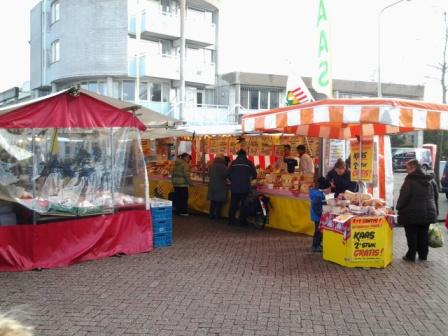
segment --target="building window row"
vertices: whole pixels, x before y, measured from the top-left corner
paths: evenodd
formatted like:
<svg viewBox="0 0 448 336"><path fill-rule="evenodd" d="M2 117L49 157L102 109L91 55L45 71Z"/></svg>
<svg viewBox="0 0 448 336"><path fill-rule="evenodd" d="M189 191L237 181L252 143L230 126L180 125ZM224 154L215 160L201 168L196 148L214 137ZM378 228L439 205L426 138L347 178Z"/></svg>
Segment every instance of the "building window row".
<svg viewBox="0 0 448 336"><path fill-rule="evenodd" d="M240 100L240 104L243 108L256 110L261 109L269 109L278 108L280 104L280 99L282 94L282 90L259 88L254 88L242 87L241 90Z"/></svg>

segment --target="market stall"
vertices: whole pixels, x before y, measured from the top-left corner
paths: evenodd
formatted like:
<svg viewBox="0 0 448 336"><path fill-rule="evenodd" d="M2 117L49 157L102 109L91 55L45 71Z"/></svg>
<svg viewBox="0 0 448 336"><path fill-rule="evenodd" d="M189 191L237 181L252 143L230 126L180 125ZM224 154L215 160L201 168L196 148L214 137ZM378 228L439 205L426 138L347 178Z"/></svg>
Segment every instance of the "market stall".
<svg viewBox="0 0 448 336"><path fill-rule="evenodd" d="M152 247L150 217L148 209L148 197L138 197L134 191L132 178L137 175L145 177L146 173L140 142L140 132L146 128L134 115L93 97L82 90L70 89L55 94L0 110L0 246L0 271L17 271L65 266L76 262L101 258L121 253L130 254L150 251Z"/></svg>
<svg viewBox="0 0 448 336"><path fill-rule="evenodd" d="M243 129L247 132L259 131L257 132L276 131L332 139L351 139L352 145L359 147L352 152L352 165L356 163L352 170L352 176L366 183L368 192L372 195L372 200L384 201L390 207L393 203L393 179L390 143L387 135L425 129L448 129L448 106L423 102L394 99L329 99L296 106L292 106L255 114L243 116ZM369 213L361 203L355 208L349 208L349 216L325 218L326 222L323 226L324 238L324 259L336 262L346 266L363 266L384 267L391 261L392 241L391 235L392 231L387 229L389 221L384 213L378 212ZM344 246L349 246L352 241L347 240L349 232L359 232L356 230L365 230L372 233L372 224L382 228L383 236L382 244L378 238L363 242L356 241L353 246L371 246L376 252L360 252L352 248L350 253L345 252ZM370 253L375 254L373 261L365 256ZM370 151L374 156L369 162ZM374 215L370 220L365 218ZM357 233L357 237L364 236Z"/></svg>
<svg viewBox="0 0 448 336"><path fill-rule="evenodd" d="M300 144L306 144L310 151L315 157L319 157L320 144L318 139L301 136L279 135L255 135L210 135L190 137L178 137L175 141L173 138L159 139L152 151L157 153L158 160L148 166L151 196L167 198L172 189L169 177L172 161L168 160L170 148L188 148L193 157L192 168L192 176L193 184L189 189L189 208L194 211L207 214L209 210L209 202L207 198L208 181L207 168L218 153L224 154L231 160L236 158L236 153L241 147L246 150L249 158L257 168L258 178L256 182L259 191L269 196L273 207L268 226L288 231L309 234L313 233L313 224L305 214L309 214L308 188L313 183L314 175L306 176L298 173L291 175L281 169L273 167L278 158L283 157L284 144L289 144L293 148L291 155L297 157L296 146ZM227 216L230 197L229 193L222 214ZM299 222L296 220L298 214L303 214L305 219ZM189 145L180 146L180 143L190 142ZM179 155L184 149L177 152Z"/></svg>

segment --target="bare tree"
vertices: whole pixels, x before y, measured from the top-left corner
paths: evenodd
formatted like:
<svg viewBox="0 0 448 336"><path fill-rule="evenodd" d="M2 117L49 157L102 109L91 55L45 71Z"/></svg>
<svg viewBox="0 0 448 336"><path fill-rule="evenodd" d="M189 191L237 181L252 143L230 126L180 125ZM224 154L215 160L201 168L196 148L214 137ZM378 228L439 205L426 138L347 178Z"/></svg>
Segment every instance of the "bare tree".
<svg viewBox="0 0 448 336"><path fill-rule="evenodd" d="M434 68L439 72L440 76L440 80L442 91L442 100L443 104L447 104L448 84L448 61L447 57L448 49L448 28L447 13L445 12L443 13L444 19L444 29L443 38L444 36L443 47L442 58L441 62L436 65L430 65ZM429 133L425 137L432 142L437 142L437 154L436 161L434 164L434 171L438 181L440 180L439 169L440 161L442 153L445 151L444 142L445 131L439 130L432 137Z"/></svg>

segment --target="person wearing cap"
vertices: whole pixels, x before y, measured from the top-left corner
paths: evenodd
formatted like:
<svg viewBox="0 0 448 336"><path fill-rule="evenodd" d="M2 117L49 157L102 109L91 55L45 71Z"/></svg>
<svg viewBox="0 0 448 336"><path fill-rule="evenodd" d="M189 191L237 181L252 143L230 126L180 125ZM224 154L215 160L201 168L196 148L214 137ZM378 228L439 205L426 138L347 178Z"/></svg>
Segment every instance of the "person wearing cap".
<svg viewBox="0 0 448 336"><path fill-rule="evenodd" d="M322 234L319 227L322 214L323 210L323 205L325 202L325 196L331 192L331 186L327 179L320 177L317 182L319 187L310 189L309 193L309 197L311 202L311 206L310 210L311 220L314 222L315 228L312 245L312 252L322 252L321 242L322 244Z"/></svg>
<svg viewBox="0 0 448 336"><path fill-rule="evenodd" d="M246 152L241 148L237 153L237 158L232 161L228 169L227 177L231 182L231 197L229 213L229 225L234 225L236 220L236 213L240 207L240 225L246 225L246 216L244 206L244 202L248 195L251 185L251 180L256 178L257 176L256 170L254 165L247 157Z"/></svg>
<svg viewBox="0 0 448 336"><path fill-rule="evenodd" d="M299 172L314 174L315 170L313 160L310 155L306 153L306 147L303 145L298 145L297 147L297 151L300 158L299 163L299 169L298 167Z"/></svg>

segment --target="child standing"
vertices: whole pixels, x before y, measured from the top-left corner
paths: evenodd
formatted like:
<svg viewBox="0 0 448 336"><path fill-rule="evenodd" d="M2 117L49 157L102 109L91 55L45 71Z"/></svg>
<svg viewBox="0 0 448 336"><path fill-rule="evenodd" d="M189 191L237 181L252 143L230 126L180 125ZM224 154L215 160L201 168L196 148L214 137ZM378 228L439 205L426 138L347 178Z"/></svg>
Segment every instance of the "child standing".
<svg viewBox="0 0 448 336"><path fill-rule="evenodd" d="M323 205L325 201L325 196L331 192L331 184L323 177L318 178L318 188L313 188L309 191L309 195L311 203L311 219L314 223L315 227L312 246L312 252L322 252L322 246L321 248L322 238L322 234L319 228L321 218L323 209Z"/></svg>

